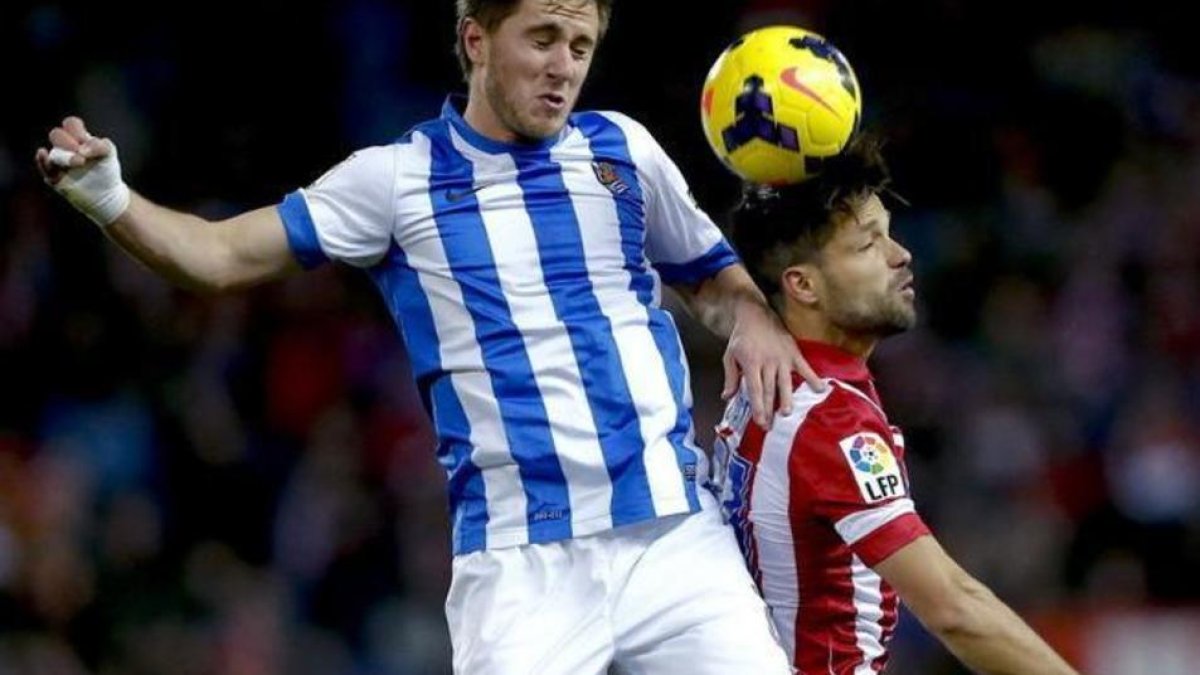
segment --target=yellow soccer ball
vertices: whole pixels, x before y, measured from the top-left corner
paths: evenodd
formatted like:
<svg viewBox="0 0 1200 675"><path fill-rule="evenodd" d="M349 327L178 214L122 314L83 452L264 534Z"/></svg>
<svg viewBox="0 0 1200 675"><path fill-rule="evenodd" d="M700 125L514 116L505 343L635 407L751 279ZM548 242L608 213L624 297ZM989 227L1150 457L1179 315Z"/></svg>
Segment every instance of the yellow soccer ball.
<svg viewBox="0 0 1200 675"><path fill-rule="evenodd" d="M858 128L862 109L861 92L856 76L847 59L832 44L816 33L792 26L775 26L752 31L732 43L716 60L706 78L701 95L701 119L706 138L719 159L742 179L758 183L776 185L800 182L820 171L822 160L840 152Z"/></svg>

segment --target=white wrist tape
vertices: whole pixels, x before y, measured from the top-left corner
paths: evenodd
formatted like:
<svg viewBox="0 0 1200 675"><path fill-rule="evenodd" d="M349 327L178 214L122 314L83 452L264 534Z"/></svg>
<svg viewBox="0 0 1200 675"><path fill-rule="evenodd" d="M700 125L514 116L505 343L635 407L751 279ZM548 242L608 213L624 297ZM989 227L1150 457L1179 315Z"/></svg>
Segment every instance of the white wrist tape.
<svg viewBox="0 0 1200 675"><path fill-rule="evenodd" d="M112 224L128 207L130 202L130 190L121 177L121 170L115 145L110 154L104 158L76 168L70 168L52 187L63 196L78 210L102 227ZM77 153L55 147L49 153L49 161L61 167L69 167L71 158Z"/></svg>

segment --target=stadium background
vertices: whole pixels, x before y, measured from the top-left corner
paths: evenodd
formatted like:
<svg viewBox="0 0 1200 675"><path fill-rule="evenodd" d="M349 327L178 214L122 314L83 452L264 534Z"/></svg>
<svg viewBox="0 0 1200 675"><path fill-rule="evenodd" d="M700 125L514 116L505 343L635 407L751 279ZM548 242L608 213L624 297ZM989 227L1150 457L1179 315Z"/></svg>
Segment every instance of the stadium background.
<svg viewBox="0 0 1200 675"><path fill-rule="evenodd" d="M6 3L0 10L0 52L4 82L0 125L0 674L393 674L449 672L441 603L449 575L444 490L402 348L373 288L354 271L332 267L217 300L174 290L132 263L38 181L30 159L50 126L72 111L118 141L128 181L154 200L217 217L273 202L363 145L385 142L437 111L445 91L458 88L451 2L360 0L308 4L216 1L205 3ZM874 363L893 419L906 428L917 505L951 551L1089 672L1117 675L1191 673L1200 658L1200 193L1200 87L1192 26L1165 3L888 1L702 2L621 0L581 106L621 109L643 121L681 165L702 205L718 215L732 205L738 186L709 153L698 123L697 91L712 59L736 33L772 21L798 22L823 32L849 56L864 87L867 125L887 134L899 190L913 205L895 210L894 229L915 254L922 326L880 348ZM688 324L698 425L705 439L719 412L720 344ZM894 673L962 673L909 616L897 634Z"/></svg>

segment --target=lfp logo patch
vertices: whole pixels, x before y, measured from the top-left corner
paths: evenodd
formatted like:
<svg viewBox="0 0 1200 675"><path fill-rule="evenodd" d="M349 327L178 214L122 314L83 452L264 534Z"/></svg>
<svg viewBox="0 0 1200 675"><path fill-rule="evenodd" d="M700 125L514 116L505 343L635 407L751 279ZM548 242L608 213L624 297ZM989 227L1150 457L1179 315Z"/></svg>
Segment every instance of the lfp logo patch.
<svg viewBox="0 0 1200 675"><path fill-rule="evenodd" d="M839 444L850 466L863 498L868 503L874 503L893 498L904 496L906 492L899 465L890 448L880 436L871 432L862 432L841 440Z"/></svg>

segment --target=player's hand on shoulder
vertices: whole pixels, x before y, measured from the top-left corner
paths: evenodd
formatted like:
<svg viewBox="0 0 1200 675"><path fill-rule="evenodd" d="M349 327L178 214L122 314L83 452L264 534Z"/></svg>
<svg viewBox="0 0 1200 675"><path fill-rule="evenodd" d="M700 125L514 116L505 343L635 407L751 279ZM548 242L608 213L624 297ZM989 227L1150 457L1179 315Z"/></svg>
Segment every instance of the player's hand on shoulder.
<svg viewBox="0 0 1200 675"><path fill-rule="evenodd" d="M812 369L799 350L794 339L784 327L776 314L765 307L751 307L741 314L734 326L723 361L725 376L722 397L727 400L738 391L739 383L744 387L751 405L754 421L764 428L770 428L776 412L787 415L792 411L792 373L797 372L817 391L823 390L825 385Z"/></svg>

